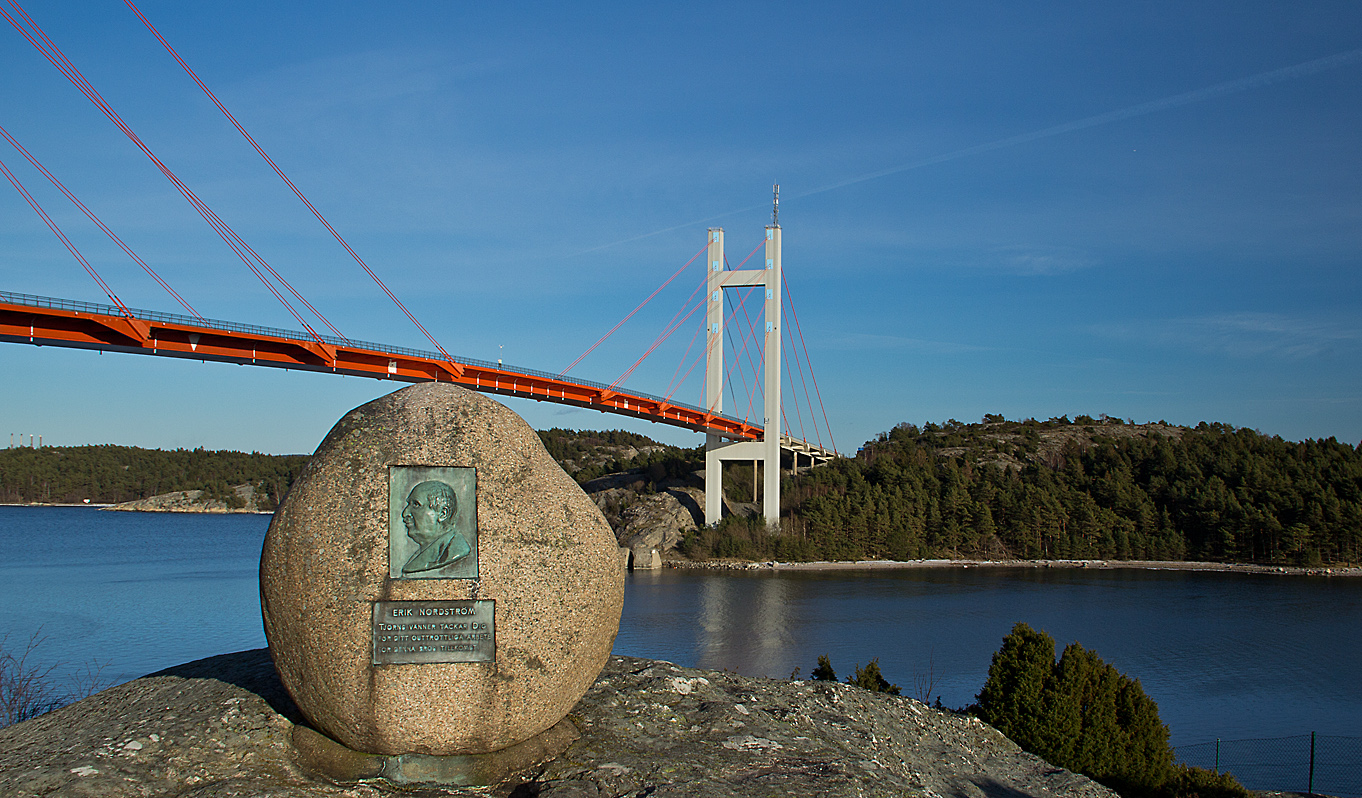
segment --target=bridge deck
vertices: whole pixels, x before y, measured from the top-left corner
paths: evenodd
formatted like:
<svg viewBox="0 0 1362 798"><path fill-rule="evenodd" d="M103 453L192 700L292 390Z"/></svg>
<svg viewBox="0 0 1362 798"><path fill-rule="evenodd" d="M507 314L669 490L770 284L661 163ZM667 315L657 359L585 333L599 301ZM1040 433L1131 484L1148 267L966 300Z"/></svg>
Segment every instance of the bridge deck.
<svg viewBox="0 0 1362 798"><path fill-rule="evenodd" d="M465 358L446 359L436 353L386 345L213 320L204 320L160 312L130 309L131 318L113 306L0 291L0 341L113 351L325 372L409 382L437 381L448 382L478 391L571 405L640 418L737 440L761 440L762 427L728 415L650 395L560 375Z"/></svg>

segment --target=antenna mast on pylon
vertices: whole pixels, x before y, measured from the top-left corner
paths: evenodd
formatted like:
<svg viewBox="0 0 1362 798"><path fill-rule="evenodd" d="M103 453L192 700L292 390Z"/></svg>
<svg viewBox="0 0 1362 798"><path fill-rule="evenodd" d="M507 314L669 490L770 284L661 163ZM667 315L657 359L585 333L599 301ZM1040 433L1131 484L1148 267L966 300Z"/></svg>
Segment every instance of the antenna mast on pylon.
<svg viewBox="0 0 1362 798"><path fill-rule="evenodd" d="M773 226L779 227L779 184L773 184Z"/></svg>

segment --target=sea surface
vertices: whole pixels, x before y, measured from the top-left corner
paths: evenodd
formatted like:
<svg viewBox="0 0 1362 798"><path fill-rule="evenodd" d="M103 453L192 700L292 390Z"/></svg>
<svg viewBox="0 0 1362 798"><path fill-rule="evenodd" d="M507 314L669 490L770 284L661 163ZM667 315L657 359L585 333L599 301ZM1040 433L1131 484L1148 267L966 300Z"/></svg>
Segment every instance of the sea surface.
<svg viewBox="0 0 1362 798"><path fill-rule="evenodd" d="M797 668L805 679L823 653L843 678L873 657L903 693L959 707L970 703L986 677L991 655L1014 624L1023 621L1054 636L1060 647L1077 640L1132 677L1157 701L1175 746L1214 740L1309 734L1362 737L1362 579L1209 572L975 567L884 571L786 572L666 571L630 574L616 653L785 679ZM197 658L265 645L259 610L258 560L269 516L129 513L82 508L0 507L0 633L12 654L38 638L29 663L57 666L53 676L65 680L91 663L101 663L106 681L116 683Z"/></svg>

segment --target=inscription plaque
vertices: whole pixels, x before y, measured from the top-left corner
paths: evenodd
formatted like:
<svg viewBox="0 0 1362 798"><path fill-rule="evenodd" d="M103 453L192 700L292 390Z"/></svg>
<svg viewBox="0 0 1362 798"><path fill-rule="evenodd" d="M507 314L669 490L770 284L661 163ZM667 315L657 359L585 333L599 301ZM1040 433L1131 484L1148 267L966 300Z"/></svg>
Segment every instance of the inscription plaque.
<svg viewBox="0 0 1362 798"><path fill-rule="evenodd" d="M432 600L428 601L376 601L373 606L373 633L372 664L389 664L473 662L495 662L495 645L494 600Z"/></svg>
<svg viewBox="0 0 1362 798"><path fill-rule="evenodd" d="M479 573L476 504L476 469L471 467L429 466L391 466L389 470L389 575L391 579L478 579Z"/></svg>

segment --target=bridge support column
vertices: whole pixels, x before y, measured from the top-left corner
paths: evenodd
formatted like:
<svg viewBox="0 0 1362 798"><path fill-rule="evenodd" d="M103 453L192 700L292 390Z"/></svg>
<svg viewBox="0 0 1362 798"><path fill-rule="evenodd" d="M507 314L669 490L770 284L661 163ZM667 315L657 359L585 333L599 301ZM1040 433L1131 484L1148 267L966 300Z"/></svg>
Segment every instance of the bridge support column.
<svg viewBox="0 0 1362 798"><path fill-rule="evenodd" d="M705 518L707 524L716 524L722 518L722 462L726 460L748 460L763 463L763 515L768 526L778 526L780 517L781 443L780 413L781 389L781 227L777 224L766 226L765 263L762 269L725 270L723 252L724 234L722 229L710 228L708 258L706 409L721 413L724 387L723 346L724 309L723 290L727 288L754 287L764 288L764 434L761 442L725 442L719 435L708 434L706 440L705 493L706 497Z"/></svg>

